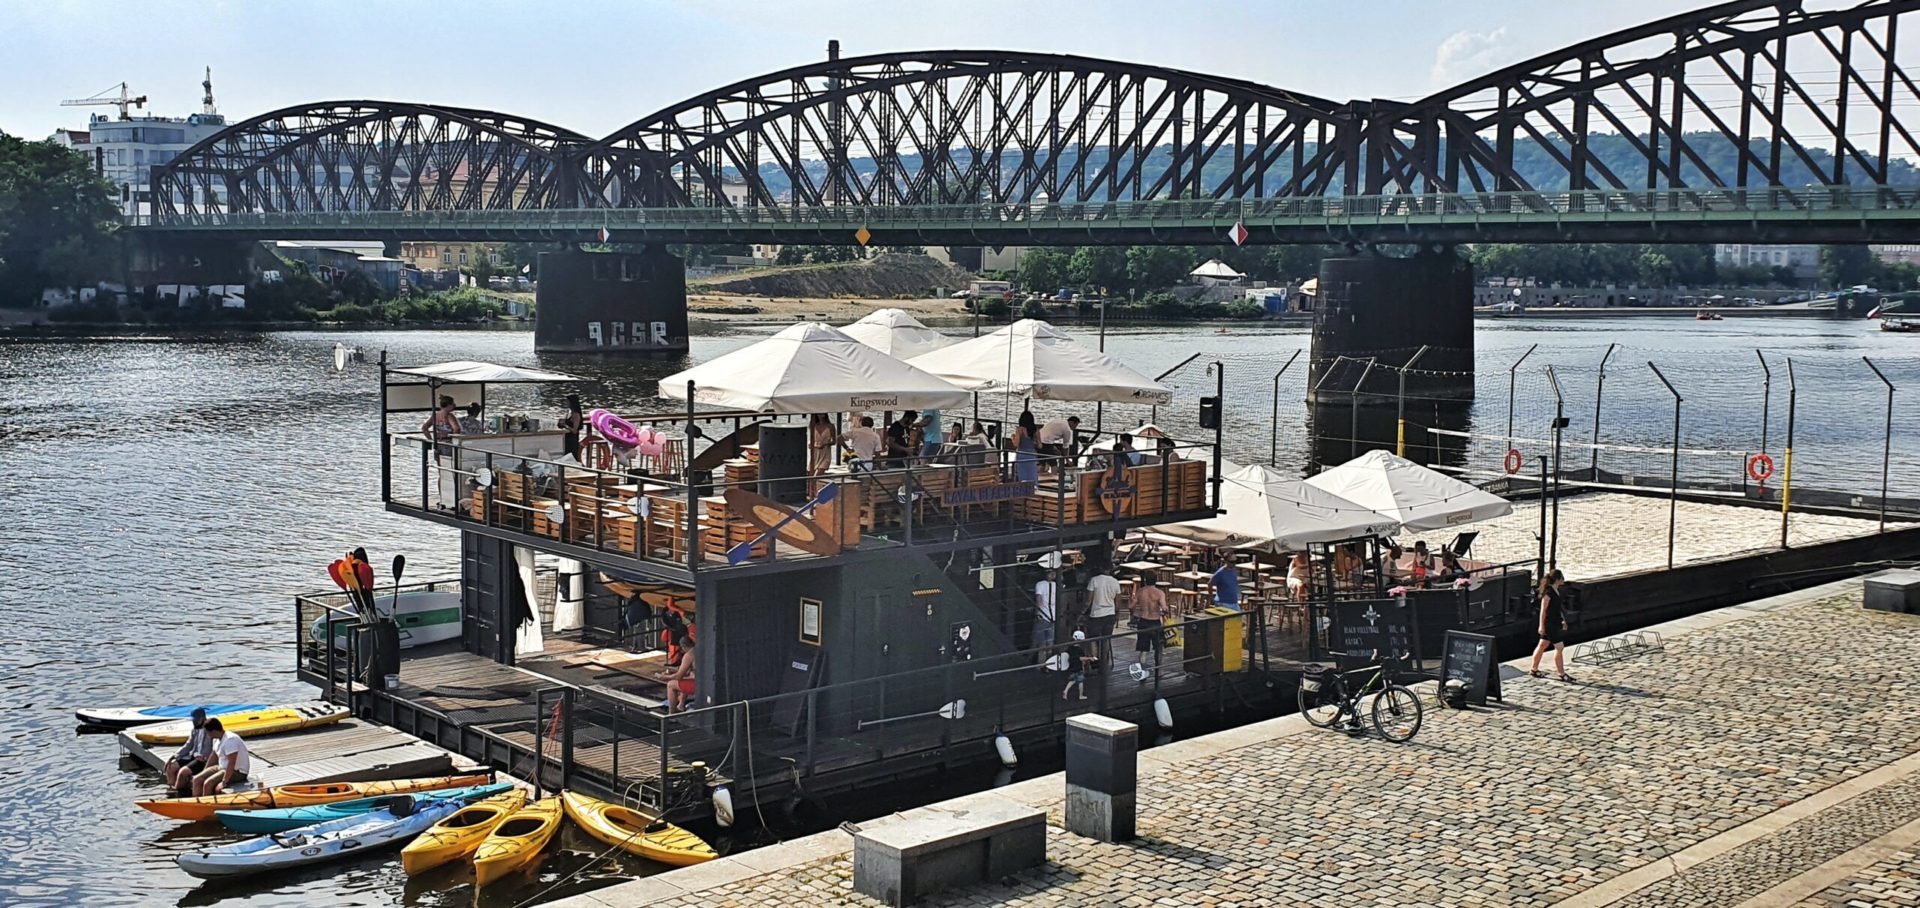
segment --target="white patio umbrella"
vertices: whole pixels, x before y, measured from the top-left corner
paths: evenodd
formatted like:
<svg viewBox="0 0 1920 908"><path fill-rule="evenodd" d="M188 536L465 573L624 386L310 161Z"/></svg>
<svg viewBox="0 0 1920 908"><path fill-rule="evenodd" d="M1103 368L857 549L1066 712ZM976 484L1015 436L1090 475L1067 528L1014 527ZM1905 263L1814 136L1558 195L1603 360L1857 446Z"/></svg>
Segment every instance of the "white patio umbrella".
<svg viewBox="0 0 1920 908"><path fill-rule="evenodd" d="M1305 480L1308 484L1390 517L1409 531L1437 530L1492 519L1512 512L1510 501L1379 449Z"/></svg>
<svg viewBox="0 0 1920 908"><path fill-rule="evenodd" d="M1173 391L1097 350L1081 344L1042 320L1026 319L979 338L966 340L910 360L912 365L976 392L1028 396L1045 400L1154 404L1170 404Z"/></svg>
<svg viewBox="0 0 1920 908"><path fill-rule="evenodd" d="M660 396L685 401L688 381L693 382L695 403L774 413L809 413L961 407L971 400L970 392L865 345L832 327L817 323L802 323L784 329L772 337L660 380Z"/></svg>
<svg viewBox="0 0 1920 908"><path fill-rule="evenodd" d="M1328 543L1391 533L1398 527L1398 521L1301 480L1290 480L1265 465L1252 465L1225 470L1221 494L1222 513L1210 518L1156 527L1157 532L1211 545L1279 553L1301 551L1311 544Z"/></svg>
<svg viewBox="0 0 1920 908"><path fill-rule="evenodd" d="M953 345L957 341L928 327L904 311L897 308L884 308L873 312L840 330L854 339L899 359L906 360Z"/></svg>

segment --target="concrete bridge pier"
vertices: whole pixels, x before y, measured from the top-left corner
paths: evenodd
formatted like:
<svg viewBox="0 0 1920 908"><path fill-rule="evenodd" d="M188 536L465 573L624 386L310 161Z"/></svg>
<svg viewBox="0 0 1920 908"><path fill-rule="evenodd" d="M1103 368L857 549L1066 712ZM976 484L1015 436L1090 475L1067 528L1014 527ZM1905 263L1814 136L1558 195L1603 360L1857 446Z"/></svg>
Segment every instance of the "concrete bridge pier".
<svg viewBox="0 0 1920 908"><path fill-rule="evenodd" d="M684 262L656 245L637 252L548 252L539 254L539 283L536 297L535 346L536 352L643 353L685 353L688 349L688 320Z"/></svg>
<svg viewBox="0 0 1920 908"><path fill-rule="evenodd" d="M1400 372L1423 346L1428 349L1407 372L1405 384L1406 457L1424 463L1448 463L1460 456L1456 440L1429 436L1424 427L1463 429L1474 392L1473 267L1448 246L1399 257L1370 252L1322 261L1308 375L1312 467L1333 465L1377 447L1394 451L1400 442Z"/></svg>
<svg viewBox="0 0 1920 908"><path fill-rule="evenodd" d="M129 236L125 249L126 277L129 288L147 288L189 286L199 288L245 285L252 279L251 261L258 241L247 239L192 237L161 237L136 233Z"/></svg>

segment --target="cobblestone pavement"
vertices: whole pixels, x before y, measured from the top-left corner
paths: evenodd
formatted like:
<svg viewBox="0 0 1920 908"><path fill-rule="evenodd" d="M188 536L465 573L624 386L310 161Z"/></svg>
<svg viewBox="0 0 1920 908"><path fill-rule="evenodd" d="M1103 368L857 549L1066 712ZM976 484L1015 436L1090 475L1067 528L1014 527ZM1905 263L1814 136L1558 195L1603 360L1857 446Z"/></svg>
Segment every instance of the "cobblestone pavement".
<svg viewBox="0 0 1920 908"><path fill-rule="evenodd" d="M1920 814L1920 776L1908 776L1821 811L1772 835L1766 836L1688 869L1615 903L1616 908L1688 908L1738 904L1902 825Z"/></svg>
<svg viewBox="0 0 1920 908"><path fill-rule="evenodd" d="M1851 878L1796 904L1795 908L1917 908L1920 904L1920 850L1902 850L1866 868Z"/></svg>
<svg viewBox="0 0 1920 908"><path fill-rule="evenodd" d="M1141 778L1138 841L1105 845L1065 833L1055 804L1045 867L927 902L933 905L1265 906L1270 905L1548 905L1920 749L1919 619L1863 611L1857 593L1771 611L1670 639L1664 649L1605 666L1574 666L1580 684L1522 678L1506 682L1509 705L1462 713L1429 711L1427 725L1409 746L1324 732L1283 736ZM1916 784L1889 784L1691 869L1648 904L1734 904L1920 813ZM877 905L852 891L850 857L845 855L658 903L672 906ZM1860 886L1913 886L1911 858Z"/></svg>

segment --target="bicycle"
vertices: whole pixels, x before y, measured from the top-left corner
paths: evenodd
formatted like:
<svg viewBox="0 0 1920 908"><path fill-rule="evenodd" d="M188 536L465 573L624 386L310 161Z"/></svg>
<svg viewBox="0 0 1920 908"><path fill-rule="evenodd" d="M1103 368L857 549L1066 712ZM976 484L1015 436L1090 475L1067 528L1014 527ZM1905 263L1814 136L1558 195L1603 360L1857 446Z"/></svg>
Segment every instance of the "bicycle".
<svg viewBox="0 0 1920 908"><path fill-rule="evenodd" d="M1398 743L1409 741L1416 735L1422 724L1423 708L1417 696L1409 689L1393 681L1388 669L1399 661L1390 657L1381 664L1345 672L1328 665L1309 665L1303 671L1297 694L1300 713L1315 727L1328 728L1335 726L1343 716L1349 717L1345 730L1356 733L1362 729L1359 700L1370 693L1376 694L1370 710L1373 726L1385 739ZM1370 673L1360 685L1349 687L1346 675ZM1348 654L1335 652L1330 654L1342 658Z"/></svg>

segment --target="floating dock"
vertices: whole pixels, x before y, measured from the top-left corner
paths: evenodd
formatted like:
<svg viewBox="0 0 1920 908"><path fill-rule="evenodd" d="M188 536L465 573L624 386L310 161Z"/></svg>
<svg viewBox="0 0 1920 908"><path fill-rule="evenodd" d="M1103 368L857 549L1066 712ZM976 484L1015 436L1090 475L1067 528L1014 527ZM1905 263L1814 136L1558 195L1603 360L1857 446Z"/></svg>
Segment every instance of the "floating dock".
<svg viewBox="0 0 1920 908"><path fill-rule="evenodd" d="M487 768L398 730L352 718L330 725L247 740L248 749L255 768L252 777L259 787L356 781L376 781L480 772ZM173 745L150 746L138 740L129 729L116 734L126 756L159 770L177 747Z"/></svg>

